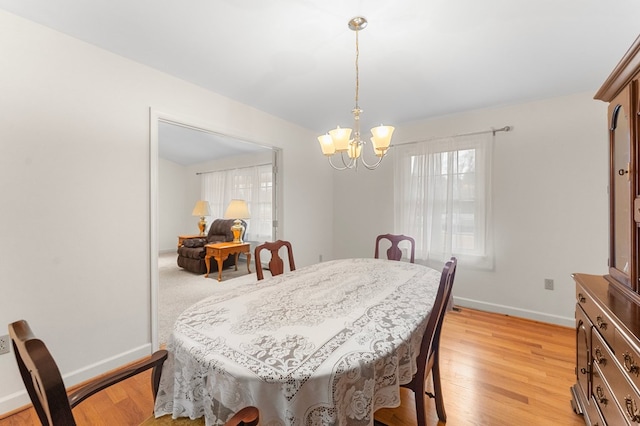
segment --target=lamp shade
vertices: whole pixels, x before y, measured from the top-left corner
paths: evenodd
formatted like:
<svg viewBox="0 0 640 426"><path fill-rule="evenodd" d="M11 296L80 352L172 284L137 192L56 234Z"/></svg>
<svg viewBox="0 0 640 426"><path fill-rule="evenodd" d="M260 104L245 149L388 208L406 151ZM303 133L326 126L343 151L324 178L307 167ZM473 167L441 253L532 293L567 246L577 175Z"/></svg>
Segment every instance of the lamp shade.
<svg viewBox="0 0 640 426"><path fill-rule="evenodd" d="M389 147L391 138L395 127L389 126L384 126L382 125L371 129L372 135L373 135L371 139L374 149L376 156L382 156Z"/></svg>
<svg viewBox="0 0 640 426"><path fill-rule="evenodd" d="M205 216L209 216L211 215L209 202L201 200L196 202L196 204L192 212L193 217L194 216L198 216L202 217Z"/></svg>
<svg viewBox="0 0 640 426"><path fill-rule="evenodd" d="M349 158L354 159L356 159L360 157L362 148L362 144L361 143L357 143L353 142L355 143L350 143L348 149L348 154Z"/></svg>
<svg viewBox="0 0 640 426"><path fill-rule="evenodd" d="M318 137L318 141L319 141L321 146L322 152L324 155L329 156L333 155L335 152L335 147L333 141L333 140L329 134L328 134L323 135Z"/></svg>
<svg viewBox="0 0 640 426"><path fill-rule="evenodd" d="M229 204L226 210L224 217L227 219L249 219L250 215L247 204L245 200L236 199L232 199Z"/></svg>
<svg viewBox="0 0 640 426"><path fill-rule="evenodd" d="M335 129L329 131L329 135L331 136L336 152L343 152L348 150L349 143L352 129L348 128L340 128L339 126Z"/></svg>

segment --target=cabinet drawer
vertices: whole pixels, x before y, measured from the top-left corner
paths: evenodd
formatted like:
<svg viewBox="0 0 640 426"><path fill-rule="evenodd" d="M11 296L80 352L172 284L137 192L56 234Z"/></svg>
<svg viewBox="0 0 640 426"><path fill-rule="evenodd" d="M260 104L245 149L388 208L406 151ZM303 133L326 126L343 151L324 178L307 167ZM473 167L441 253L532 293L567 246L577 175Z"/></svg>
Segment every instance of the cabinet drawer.
<svg viewBox="0 0 640 426"><path fill-rule="evenodd" d="M629 424L634 425L640 424L640 397L634 391L632 387L628 381L624 380L625 389L620 383L615 391L612 390L613 394L621 409L621 413ZM617 423L609 423L613 425Z"/></svg>
<svg viewBox="0 0 640 426"><path fill-rule="evenodd" d="M619 406L621 411L620 415L624 417L626 421L632 424L640 424L640 398L636 391L627 378L627 376L619 366L612 352L599 334L594 332L592 343L592 395L598 404L608 424L616 425L626 423L615 422L611 417L615 417L614 410L615 405L608 401L605 407L601 400L601 395L597 392L605 392L604 398L609 398L606 394L607 388ZM601 390L598 391L597 385L601 385Z"/></svg>
<svg viewBox="0 0 640 426"><path fill-rule="evenodd" d="M629 379L639 390L640 388L640 355L638 350L635 346L630 344L626 337L617 330L615 332L615 342L614 346L615 356L618 362Z"/></svg>
<svg viewBox="0 0 640 426"><path fill-rule="evenodd" d="M592 404L597 405L601 414L605 421L599 424L616 425L626 425L627 423L621 410L616 402L615 397L610 389L597 365L594 365L592 376L592 384L593 394L591 398ZM596 415L591 414L590 417L591 424L595 424L598 420ZM596 417L595 419L591 419L591 416Z"/></svg>
<svg viewBox="0 0 640 426"><path fill-rule="evenodd" d="M593 324L594 329L601 333L607 342L613 342L615 333L614 332L615 328L614 323L609 317L591 297L580 285L576 285L576 296L577 302L583 309Z"/></svg>
<svg viewBox="0 0 640 426"><path fill-rule="evenodd" d="M592 397L590 401L589 409L588 413L588 421L586 418L584 423L590 426L607 426L608 424L599 409L597 405L594 397ZM612 426L627 425L627 422L618 424L616 423L611 423ZM613 404L617 407L615 403Z"/></svg>
<svg viewBox="0 0 640 426"><path fill-rule="evenodd" d="M614 355L602 338L598 333L593 333L592 340L592 384L591 388L592 398L598 406L608 424L617 425L625 425L626 422L616 400L616 390L619 396L624 392L626 381L622 372L616 363ZM621 396L623 399L626 395Z"/></svg>

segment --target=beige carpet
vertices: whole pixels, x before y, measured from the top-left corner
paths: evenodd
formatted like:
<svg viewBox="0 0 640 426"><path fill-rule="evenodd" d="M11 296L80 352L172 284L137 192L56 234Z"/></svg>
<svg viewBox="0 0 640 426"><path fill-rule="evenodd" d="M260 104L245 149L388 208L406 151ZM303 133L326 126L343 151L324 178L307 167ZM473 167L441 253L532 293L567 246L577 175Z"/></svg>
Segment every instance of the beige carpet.
<svg viewBox="0 0 640 426"><path fill-rule="evenodd" d="M191 273L177 266L177 253L164 253L159 255L159 293L158 316L159 340L161 344L166 343L176 319L184 310L199 301L215 293L228 290L233 287L257 281L253 261L251 267L252 274L248 274L245 259L240 259L238 265L238 272L233 267L223 270L222 281L217 281L218 272L211 273L207 279L202 275Z"/></svg>

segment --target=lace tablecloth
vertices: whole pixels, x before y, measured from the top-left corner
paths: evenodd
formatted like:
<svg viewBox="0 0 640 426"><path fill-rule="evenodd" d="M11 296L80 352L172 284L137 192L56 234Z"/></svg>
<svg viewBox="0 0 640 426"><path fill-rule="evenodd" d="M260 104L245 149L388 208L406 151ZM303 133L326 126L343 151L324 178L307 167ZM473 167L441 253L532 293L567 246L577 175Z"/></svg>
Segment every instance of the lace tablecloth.
<svg viewBox="0 0 640 426"><path fill-rule="evenodd" d="M416 369L415 363L428 316L434 303L441 272L411 263L372 259L349 259L320 263L255 283L238 287L203 300L184 311L176 322L167 346L169 357L164 367L155 409L156 416L171 414L175 417L205 417L207 426L222 424L236 411L250 404L259 408L261 425L372 425L375 409L400 405L399 384L409 382Z"/></svg>

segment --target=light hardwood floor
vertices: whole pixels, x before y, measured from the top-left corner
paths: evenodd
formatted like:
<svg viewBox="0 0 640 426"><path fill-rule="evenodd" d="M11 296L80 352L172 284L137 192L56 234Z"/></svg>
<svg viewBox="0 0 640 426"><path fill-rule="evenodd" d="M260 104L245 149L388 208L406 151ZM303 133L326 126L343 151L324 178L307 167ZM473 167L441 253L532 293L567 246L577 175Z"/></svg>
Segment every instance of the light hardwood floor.
<svg viewBox="0 0 640 426"><path fill-rule="evenodd" d="M538 425L584 426L583 418L573 413L570 402L570 387L574 382L575 350L575 331L571 328L562 327L496 314L488 313L462 308L460 312L451 312L446 315L441 341L441 371L448 426L469 425L495 426ZM79 425L116 425L123 426L139 424L152 413L152 401L148 374L144 374L104 391L79 405L74 411ZM403 395L403 404L400 408L378 410L375 418L391 426L416 426L413 393L406 391ZM39 424L32 408L0 420L0 426ZM442 424L438 422L433 401L428 400L428 426Z"/></svg>

